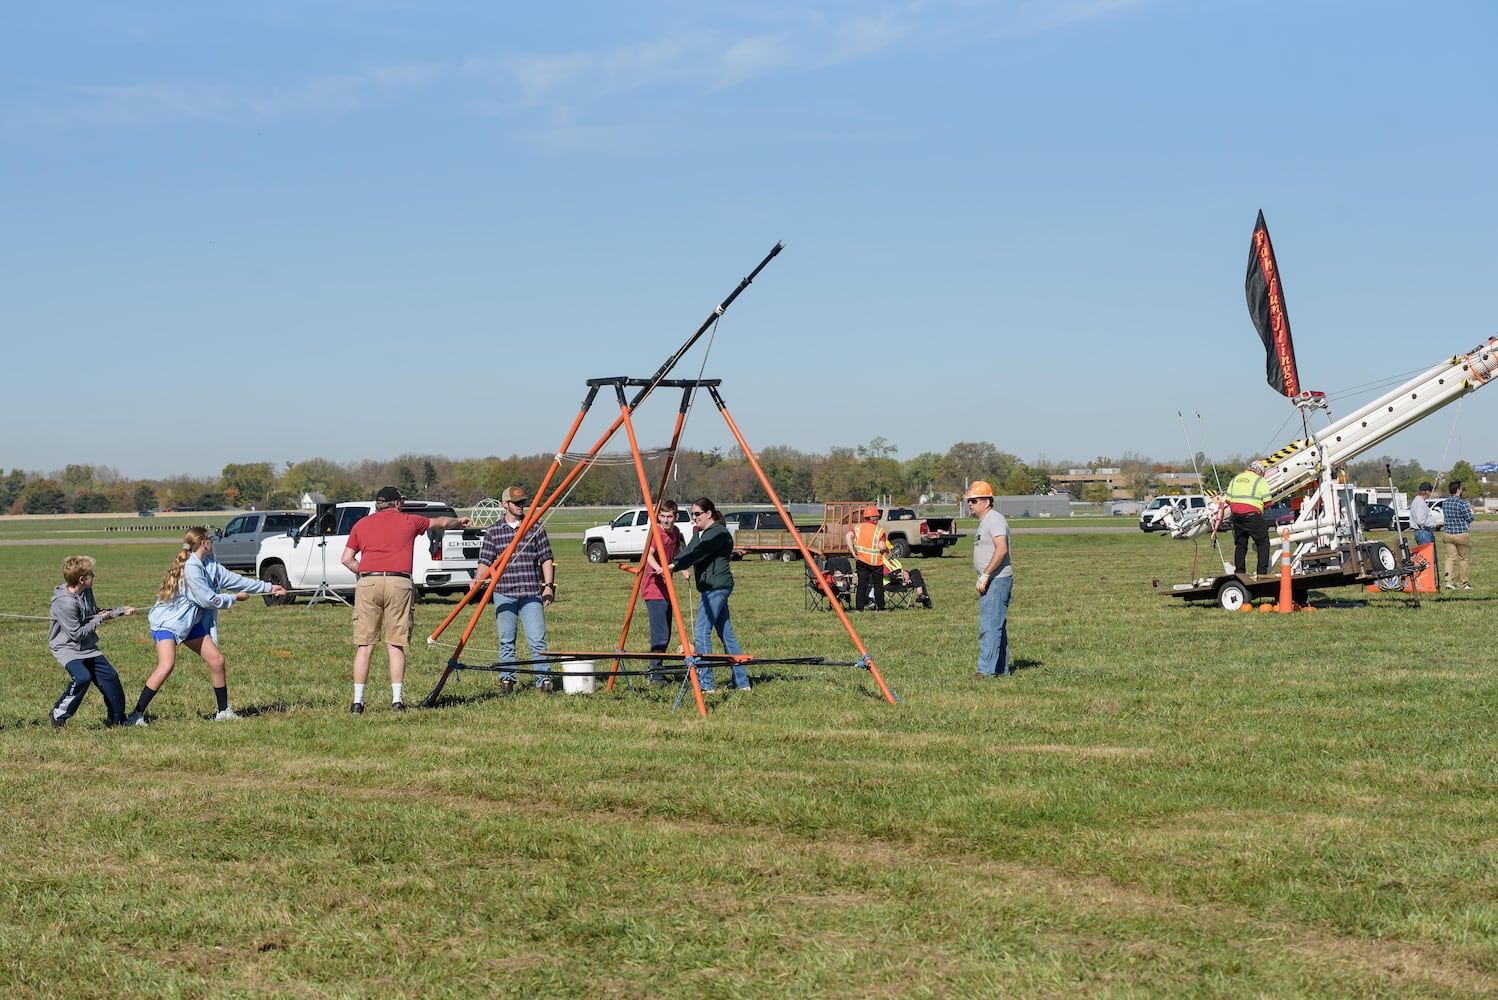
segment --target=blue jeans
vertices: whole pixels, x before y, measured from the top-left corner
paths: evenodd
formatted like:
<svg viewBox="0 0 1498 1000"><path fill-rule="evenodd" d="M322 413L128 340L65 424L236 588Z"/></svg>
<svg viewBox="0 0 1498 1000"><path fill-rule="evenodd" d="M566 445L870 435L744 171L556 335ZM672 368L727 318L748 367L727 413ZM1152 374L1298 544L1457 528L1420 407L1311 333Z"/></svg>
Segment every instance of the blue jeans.
<svg viewBox="0 0 1498 1000"><path fill-rule="evenodd" d="M70 661L65 668L70 678L69 685L52 710L52 717L55 723L63 723L75 714L91 684L96 684L106 703L108 725L121 725L125 719L125 697L121 682L115 669L103 655Z"/></svg>
<svg viewBox="0 0 1498 1000"><path fill-rule="evenodd" d="M543 600L540 596L513 597L497 594L494 599L496 611L496 623L499 640L499 662L503 664L516 662L517 622L523 626L533 659L540 659L547 651ZM500 679L515 679L515 672L500 672ZM537 674L535 683L538 687L541 682L541 676Z"/></svg>
<svg viewBox="0 0 1498 1000"><path fill-rule="evenodd" d="M985 592L979 596L978 626L979 630L979 651L977 663L977 672L986 676L1010 673L1007 634L1007 609L1010 602L1013 576L992 577Z"/></svg>
<svg viewBox="0 0 1498 1000"><path fill-rule="evenodd" d="M712 632L717 633L726 654L739 655L741 651L731 624L728 603L733 587L725 587L701 592L696 624L695 653L709 655L712 651ZM734 687L745 688L750 687L750 681L744 664L735 663L732 668ZM705 688L711 688L713 684L713 667L699 667L698 672L698 683Z"/></svg>
<svg viewBox="0 0 1498 1000"><path fill-rule="evenodd" d="M650 652L664 652L668 648L671 632L671 609L669 601L661 599L649 599L645 601L648 615L650 632ZM652 680L664 679L663 662L658 659L653 659L648 662L647 676Z"/></svg>

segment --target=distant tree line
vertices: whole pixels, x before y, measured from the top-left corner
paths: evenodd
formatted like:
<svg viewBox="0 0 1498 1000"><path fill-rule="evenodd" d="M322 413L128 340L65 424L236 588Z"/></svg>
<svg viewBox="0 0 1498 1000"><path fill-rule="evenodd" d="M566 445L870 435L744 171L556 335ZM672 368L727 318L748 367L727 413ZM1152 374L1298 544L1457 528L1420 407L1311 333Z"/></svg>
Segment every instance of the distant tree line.
<svg viewBox="0 0 1498 1000"><path fill-rule="evenodd" d="M454 460L432 455L404 455L392 460L340 464L320 458L278 466L270 462L228 464L216 478L178 477L147 481L130 480L109 467L74 464L46 475L14 469L0 477L0 511L11 514L128 513L158 509L295 508L306 493L320 493L335 502L369 499L381 485L395 484L409 497L469 506L510 486L538 489L553 458L549 453L520 457ZM865 445L833 448L826 454L807 453L787 446L770 446L755 456L778 497L787 504L883 498L905 506L927 498L954 501L972 480L985 479L1002 495L1026 495L1050 492L1051 477L1078 464L1029 465L990 442L960 442L943 454L924 452L901 462L897 447L880 437ZM727 504L765 503L769 496L745 457L737 451L682 449L677 454L666 493L680 500L705 495ZM1249 460L1213 466L1202 459L1172 467L1127 453L1120 460L1099 455L1088 468L1121 468L1130 491L1139 498L1170 490L1166 472L1199 469L1208 490L1224 486ZM626 505L639 501L638 475L627 455L602 455L573 483L565 502L574 505ZM1359 485L1386 485L1385 465L1392 467L1396 488L1412 495L1422 480L1444 483L1457 478L1469 483L1468 496L1484 492L1469 462L1457 462L1444 477L1415 463L1382 457L1349 465L1349 477ZM665 457L649 455L645 470L653 490L658 483ZM1082 499L1106 501L1112 493L1099 485L1083 491ZM553 486L573 467L567 466L553 480Z"/></svg>

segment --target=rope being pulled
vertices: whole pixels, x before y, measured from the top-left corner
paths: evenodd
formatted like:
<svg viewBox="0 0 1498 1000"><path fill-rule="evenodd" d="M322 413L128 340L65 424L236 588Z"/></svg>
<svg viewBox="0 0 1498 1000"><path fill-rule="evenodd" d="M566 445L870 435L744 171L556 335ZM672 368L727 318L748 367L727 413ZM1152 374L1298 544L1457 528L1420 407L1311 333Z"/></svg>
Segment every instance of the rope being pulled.
<svg viewBox="0 0 1498 1000"><path fill-rule="evenodd" d="M539 684L541 678L558 676L555 666L575 662L593 662L612 659L641 659L681 661L681 666L654 668L647 670L610 668L588 670L562 669L561 676L574 679L590 678L595 679L623 678L628 687L632 677L647 677L681 683L671 710L677 710L690 687L693 672L703 668L738 663L839 666L870 669L866 657L856 661L830 661L820 656L764 658L710 654L688 656L681 653L620 652L568 653L503 663L467 664L449 659L448 668L454 679L460 682L463 671L534 676ZM421 705L428 707L435 703L430 695ZM703 692L713 690L708 685Z"/></svg>
<svg viewBox="0 0 1498 1000"><path fill-rule="evenodd" d="M565 663L623 659L640 659L670 661L696 666L726 666L736 663L847 666L865 666L861 661L835 662L819 656L764 658L718 654L689 655L664 652L620 652L562 653L538 658L483 664L468 664L457 661L449 661L455 672L470 671L535 675L552 675L558 673L557 666ZM605 668L591 670L561 670L574 677L644 676L656 671Z"/></svg>

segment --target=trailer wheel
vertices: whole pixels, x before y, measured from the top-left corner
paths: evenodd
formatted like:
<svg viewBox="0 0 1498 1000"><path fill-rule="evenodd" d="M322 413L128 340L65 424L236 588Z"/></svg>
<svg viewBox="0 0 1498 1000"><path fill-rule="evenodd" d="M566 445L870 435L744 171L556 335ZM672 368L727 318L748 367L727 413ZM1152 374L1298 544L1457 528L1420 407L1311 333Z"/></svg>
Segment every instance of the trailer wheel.
<svg viewBox="0 0 1498 1000"><path fill-rule="evenodd" d="M771 551L765 551L760 553L761 560L767 562L778 560L778 553Z"/></svg>
<svg viewBox="0 0 1498 1000"><path fill-rule="evenodd" d="M1368 547L1367 554L1370 561L1376 568L1389 572L1396 570L1398 565L1397 558L1387 544L1379 542Z"/></svg>
<svg viewBox="0 0 1498 1000"><path fill-rule="evenodd" d="M1217 596L1220 607L1230 611L1238 611L1245 603L1252 603L1247 586L1235 579L1227 581L1220 586Z"/></svg>
<svg viewBox="0 0 1498 1000"><path fill-rule="evenodd" d="M783 550L780 555L781 561L788 563L797 561L800 557L798 551L794 550Z"/></svg>

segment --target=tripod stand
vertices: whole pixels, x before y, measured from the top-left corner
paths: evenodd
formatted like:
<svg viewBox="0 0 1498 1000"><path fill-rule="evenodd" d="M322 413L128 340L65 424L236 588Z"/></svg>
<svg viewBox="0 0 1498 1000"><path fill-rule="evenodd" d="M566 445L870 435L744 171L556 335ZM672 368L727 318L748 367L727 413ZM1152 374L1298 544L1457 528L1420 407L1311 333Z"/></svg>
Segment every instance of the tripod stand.
<svg viewBox="0 0 1498 1000"><path fill-rule="evenodd" d="M318 544L320 551L320 563L321 571L320 582L309 598L307 608L309 609L321 601L334 601L342 604L347 607L352 607L349 601L343 596L332 588L327 579L326 554L327 543L325 538L320 536Z"/></svg>

